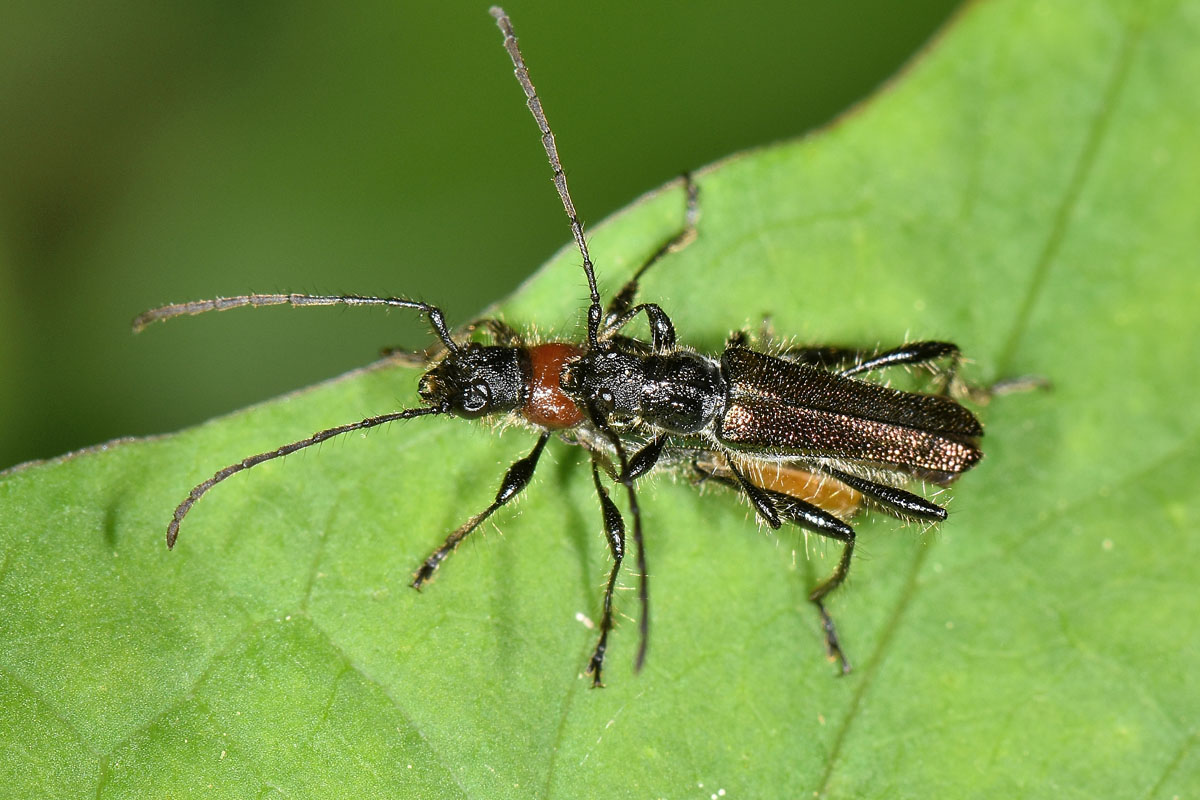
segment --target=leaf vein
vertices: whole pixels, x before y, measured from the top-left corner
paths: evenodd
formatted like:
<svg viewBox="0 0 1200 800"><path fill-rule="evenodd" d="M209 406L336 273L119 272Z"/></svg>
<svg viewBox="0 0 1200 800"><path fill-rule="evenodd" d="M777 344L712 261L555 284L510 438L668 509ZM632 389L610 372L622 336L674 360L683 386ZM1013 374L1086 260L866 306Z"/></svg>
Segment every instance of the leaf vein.
<svg viewBox="0 0 1200 800"><path fill-rule="evenodd" d="M1036 520L1017 534L1012 542L998 552L1003 556L1010 557L1057 520L1068 518L1097 498L1101 497L1115 485L1126 489L1131 484L1139 483L1173 461L1194 454L1200 439L1200 428L1183 438L1177 446L1150 461L1135 472L1122 476L1113 484L1099 485L1057 510L1047 518ZM980 563L993 560L997 557L996 553L989 552L964 565L963 570L969 570Z"/></svg>
<svg viewBox="0 0 1200 800"><path fill-rule="evenodd" d="M1143 32L1141 19L1128 25L1111 74L1073 169L1044 245L1034 265L1031 279L1017 310L1009 335L996 360L997 375L1009 374L1012 360L1023 336L1028 328L1033 309L1046 284L1046 280L1064 242L1085 184L1094 167L1099 149L1109 128L1113 113L1128 76L1134 52Z"/></svg>
<svg viewBox="0 0 1200 800"><path fill-rule="evenodd" d="M884 660L901 622L917 591L917 578L937 539L931 539L927 545L919 548L911 564L905 581L892 612L884 626L882 635L874 651L862 671L863 677L851 698L849 707L835 735L824 770L812 796L819 797L825 794L849 732L862 706L863 700L873 684L873 680Z"/></svg>
<svg viewBox="0 0 1200 800"><path fill-rule="evenodd" d="M1200 730L1193 730L1184 740L1177 751L1164 767L1163 771L1144 796L1148 800L1156 796L1190 751L1194 749L1200 738Z"/></svg>
<svg viewBox="0 0 1200 800"><path fill-rule="evenodd" d="M83 749L94 757L100 758L101 754L92 748L73 722L64 716L56 706L41 696L39 692L6 667L0 665L0 674L15 684L38 703L47 708L58 722L68 729Z"/></svg>
<svg viewBox="0 0 1200 800"><path fill-rule="evenodd" d="M470 794L462 784L458 776L450 767L438 749L430 742L425 733L405 710L397 698L390 693L382 682L372 677L359 665L335 642L333 638L315 618L307 617L314 629L350 670L365 682L379 691L389 702L395 710L438 762L464 797L470 797Z"/></svg>

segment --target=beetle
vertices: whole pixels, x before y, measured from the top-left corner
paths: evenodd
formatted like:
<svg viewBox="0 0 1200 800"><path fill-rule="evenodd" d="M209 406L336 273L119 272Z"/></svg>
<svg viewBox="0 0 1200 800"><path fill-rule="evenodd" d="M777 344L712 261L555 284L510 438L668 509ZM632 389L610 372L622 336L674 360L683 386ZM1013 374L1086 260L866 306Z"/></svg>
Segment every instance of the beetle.
<svg viewBox="0 0 1200 800"><path fill-rule="evenodd" d="M505 12L492 10L539 132L582 264L589 294L584 341L551 341L528 345L520 334L499 319L481 319L453 332L438 306L405 298L350 295L254 294L169 305L147 311L134 320L134 330L174 317L247 306L380 306L413 310L426 317L438 342L410 359L427 367L417 387L422 405L340 425L227 466L193 488L176 509L168 526L167 545L174 548L181 524L198 499L230 476L342 434L424 416L450 416L471 419L504 415L538 432L534 449L509 467L492 502L451 533L416 569L411 585L420 590L468 535L527 488L548 441L555 436L586 449L612 563L604 591L598 637L586 670L599 687L614 617L613 594L626 551L626 519L611 496L605 479L624 490L638 570L639 640L634 666L643 665L649 640L648 570L636 481L654 470L674 470L698 482L727 487L747 498L761 522L776 529L786 521L844 544L836 570L808 595L819 611L827 652L845 674L851 669L824 601L849 573L856 537L848 521L865 503L907 520L935 523L946 518L945 508L903 487L915 479L946 486L979 462L982 425L948 390L961 353L953 343L921 340L877 353L838 347L776 348L773 354L754 346L743 331L732 335L719 355L706 355L678 344L673 320L657 303L636 301L640 281L649 270L698 236L699 188L686 174L684 227L661 244L607 304L602 303L584 232L573 203L552 132ZM935 366L945 363L943 392L905 392L863 380L861 376L899 366ZM648 341L626 334L626 325L643 317L651 333Z"/></svg>

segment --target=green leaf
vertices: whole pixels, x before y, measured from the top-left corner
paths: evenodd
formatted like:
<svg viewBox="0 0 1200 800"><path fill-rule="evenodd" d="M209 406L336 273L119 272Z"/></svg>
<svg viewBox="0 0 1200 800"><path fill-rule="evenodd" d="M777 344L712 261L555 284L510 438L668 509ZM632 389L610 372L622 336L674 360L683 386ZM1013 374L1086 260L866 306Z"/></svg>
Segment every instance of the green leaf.
<svg viewBox="0 0 1200 800"><path fill-rule="evenodd" d="M647 668L632 674L637 629L626 617L614 635L604 691L582 678L609 560L581 451L552 444L527 495L462 547L423 593L406 588L414 567L448 532L490 500L506 467L534 444L528 432L438 419L414 420L272 462L222 484L188 517L174 553L162 545L166 521L188 488L221 466L329 426L416 403L413 370L366 370L163 439L120 442L9 472L0 479L0 782L13 796L716 797L1174 796L1199 785L1200 647L1195 629L1200 411L1193 398L1200 284L1191 269L1200 247L1200 93L1200 3L990 1L972 4L933 49L876 99L817 136L739 156L702 172L700 238L648 276L642 295L662 303L687 344L715 353L729 330L771 321L802 340L875 345L921 338L952 338L974 359L967 376L979 382L1030 372L1053 379L1054 392L1000 397L984 410L986 460L953 489L952 516L935 534L880 516L862 519L852 579L831 603L856 672L835 680L805 591L832 567L839 550L792 530L764 533L733 497L664 478L642 482L653 611ZM682 222L682 194L676 184L595 229L591 245L608 293ZM546 338L579 336L583 293L577 255L568 248L500 309L507 320ZM638 611L628 588L617 599L625 617Z"/></svg>

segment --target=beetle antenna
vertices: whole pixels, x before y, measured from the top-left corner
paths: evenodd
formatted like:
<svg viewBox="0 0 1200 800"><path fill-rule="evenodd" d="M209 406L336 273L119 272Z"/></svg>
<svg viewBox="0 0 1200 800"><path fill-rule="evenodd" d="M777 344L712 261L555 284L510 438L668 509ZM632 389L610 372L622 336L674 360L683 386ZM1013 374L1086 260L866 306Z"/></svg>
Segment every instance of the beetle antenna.
<svg viewBox="0 0 1200 800"><path fill-rule="evenodd" d="M168 549L173 548L182 522L192 507L214 486L235 474L244 471L264 462L279 458L349 432L371 428L390 422L429 415L449 413L445 407L423 407L390 413L320 431L307 438L290 443L271 451L251 456L221 469L210 478L194 487L186 498L178 506L168 527L166 539Z"/></svg>
<svg viewBox="0 0 1200 800"><path fill-rule="evenodd" d="M437 307L430 304L398 297L385 298L354 295L314 295L294 294L252 294L165 305L139 314L132 322L133 332L138 333L153 323L177 317L248 306L255 307L279 305L290 305L294 307L343 305L350 306L382 306L417 309L427 315L435 334L450 352L458 352L458 347L452 339L446 325L443 312Z"/></svg>
<svg viewBox="0 0 1200 800"><path fill-rule="evenodd" d="M588 284L590 299L588 314L588 343L593 348L598 347L598 337L602 311L594 270L581 225L570 194L565 173L558 154L554 135L549 125L539 97L530 79L528 69L519 48L510 19L501 7L491 7L490 12L504 36L504 46L514 65L514 73L527 98L527 104L539 129L543 146L553 171L553 180L564 209L569 219L572 233L583 260L583 268Z"/></svg>

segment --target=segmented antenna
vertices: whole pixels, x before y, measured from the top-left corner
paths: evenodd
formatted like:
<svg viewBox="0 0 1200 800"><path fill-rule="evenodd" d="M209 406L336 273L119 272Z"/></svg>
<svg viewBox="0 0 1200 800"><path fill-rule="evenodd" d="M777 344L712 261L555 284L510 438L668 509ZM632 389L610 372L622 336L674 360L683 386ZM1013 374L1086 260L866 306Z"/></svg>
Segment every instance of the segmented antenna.
<svg viewBox="0 0 1200 800"><path fill-rule="evenodd" d="M251 456L221 469L210 478L195 486L175 511L167 531L166 540L168 549L173 548L182 522L192 507L213 487L233 475L267 461L282 457L340 435L354 431L367 429L391 422L429 415L449 413L445 407L426 407L393 412L324 430L304 439L293 442L270 451Z"/></svg>
<svg viewBox="0 0 1200 800"><path fill-rule="evenodd" d="M144 312L133 319L132 326L135 333L140 332L153 323L177 317L248 306L257 307L277 305L290 305L295 307L340 305L355 306L377 305L415 309L426 314L435 333L450 352L457 352L458 348L451 337L442 312L439 308L422 302L395 297L381 298L356 295L314 295L294 294L253 294L230 297L224 297L167 305Z"/></svg>
<svg viewBox="0 0 1200 800"><path fill-rule="evenodd" d="M504 36L504 46L514 65L514 73L527 98L527 104L539 129L543 146L553 171L553 181L565 211L569 219L572 233L583 260L583 267L588 284L590 299L588 314L588 344L594 348L598 347L598 337L602 311L594 270L582 229L568 188L567 179L559 158L553 133L546 118L541 101L530 79L528 70L519 48L510 19L501 7L493 7L488 11L495 19Z"/></svg>

